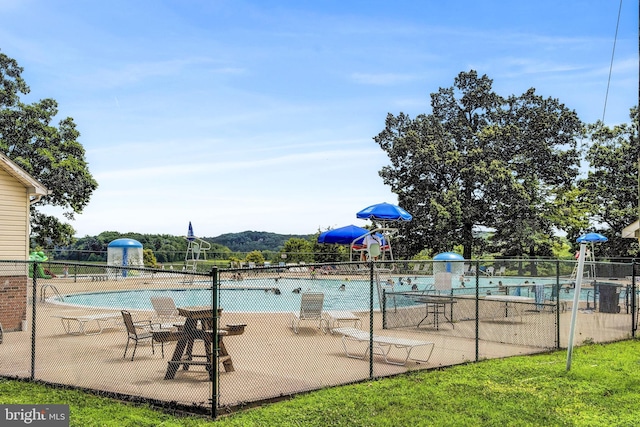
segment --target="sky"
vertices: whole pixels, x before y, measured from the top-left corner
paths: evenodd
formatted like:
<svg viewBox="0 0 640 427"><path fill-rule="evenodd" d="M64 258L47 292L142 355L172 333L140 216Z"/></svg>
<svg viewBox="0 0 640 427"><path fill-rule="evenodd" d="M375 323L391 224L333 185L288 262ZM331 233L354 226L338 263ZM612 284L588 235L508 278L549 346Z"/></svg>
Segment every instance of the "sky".
<svg viewBox="0 0 640 427"><path fill-rule="evenodd" d="M372 138L383 130L387 114L430 114L430 94L451 86L459 73L474 70L493 79L493 90L502 96L519 95L533 87L540 96L557 98L588 124L603 119L609 126L629 121L629 109L638 104L638 2L623 0L616 37L620 2L611 0L451 1L160 0L111 1L31 0L0 0L0 51L18 62L31 92L22 101L54 98L59 104L59 119L74 118L91 172L99 185L86 208L71 223L78 238L107 231L185 235L190 220L198 238L250 230L289 234L307 234L351 224L365 226L369 222L355 218L358 211L381 202L397 204L397 198L377 174L389 159ZM47 212L62 217L62 211L48 208Z"/></svg>

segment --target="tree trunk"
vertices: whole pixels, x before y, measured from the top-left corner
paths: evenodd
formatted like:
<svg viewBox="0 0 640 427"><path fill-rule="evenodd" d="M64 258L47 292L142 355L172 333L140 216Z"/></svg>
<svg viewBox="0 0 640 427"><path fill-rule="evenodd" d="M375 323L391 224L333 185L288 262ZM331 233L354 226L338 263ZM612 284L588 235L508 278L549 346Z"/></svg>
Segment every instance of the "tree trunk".
<svg viewBox="0 0 640 427"><path fill-rule="evenodd" d="M530 266L531 276L536 278L537 274L537 263L534 261L531 261ZM532 243L529 248L529 258L532 260L536 259L535 249L534 245Z"/></svg>
<svg viewBox="0 0 640 427"><path fill-rule="evenodd" d="M466 260L470 260L472 257L472 253L473 239L472 228L473 224L469 223L465 223L462 231L463 233L462 237L463 245L463 258Z"/></svg>

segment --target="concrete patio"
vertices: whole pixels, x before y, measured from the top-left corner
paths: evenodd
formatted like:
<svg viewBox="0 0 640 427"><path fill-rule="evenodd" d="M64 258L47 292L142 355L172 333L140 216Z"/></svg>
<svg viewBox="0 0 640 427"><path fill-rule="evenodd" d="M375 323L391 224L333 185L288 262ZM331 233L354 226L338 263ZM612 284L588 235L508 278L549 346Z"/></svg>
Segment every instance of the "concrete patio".
<svg viewBox="0 0 640 427"><path fill-rule="evenodd" d="M166 342L163 359L158 344L153 355L149 344L139 345L133 361L123 356L127 335L123 325L119 321L98 335L68 335L58 317L63 313L86 314L101 313L106 311L66 306L38 301L36 305L37 317L36 332L35 379L187 405L209 405L212 384L204 367L192 367L187 371L179 369L174 379L164 380L165 374L176 343ZM345 357L340 336L322 332L308 323L295 335L290 327L290 313L231 313L223 312L219 325L247 323L245 334L223 338L236 371L225 373L220 364L219 387L219 407L234 406L367 379L369 375L368 359L362 360ZM435 342L435 349L428 363L420 364L410 360L404 367L385 363L383 358L374 355L373 376L387 376L418 369L427 369L474 361L476 357L476 343L473 337L476 321L455 321L455 327L443 323L437 330L432 326L382 329L381 313L374 313L374 332L379 335ZM539 323L543 315L552 320L553 313L529 313L514 321L480 322L479 359L499 358L547 351L549 344L537 344L533 336L528 345L506 344L505 336L526 334L530 323ZM575 343L602 342L623 339L631 335L631 315L603 313L582 310L579 314ZM6 376L30 377L31 364L31 321L27 331L5 333L0 349L0 374ZM61 293L95 290L95 283L60 279L55 285ZM102 282L101 289L139 288L143 283L135 281ZM561 347L566 348L571 311L561 313ZM368 330L369 313L356 313L363 319L363 329ZM140 319L149 318L152 313L141 311L133 314ZM195 352L203 353L202 345L196 342Z"/></svg>

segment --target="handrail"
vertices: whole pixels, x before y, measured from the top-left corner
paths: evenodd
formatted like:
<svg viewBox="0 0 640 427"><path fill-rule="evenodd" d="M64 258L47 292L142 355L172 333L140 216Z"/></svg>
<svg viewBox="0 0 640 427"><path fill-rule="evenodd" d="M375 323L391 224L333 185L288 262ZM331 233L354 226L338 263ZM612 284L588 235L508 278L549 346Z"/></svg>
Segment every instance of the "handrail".
<svg viewBox="0 0 640 427"><path fill-rule="evenodd" d="M59 301L63 302L64 300L63 296L61 295L55 286L55 285L50 284L46 284L44 285L43 285L40 291L40 301L42 302L46 301L46 290L47 288L51 288L54 294L59 300Z"/></svg>

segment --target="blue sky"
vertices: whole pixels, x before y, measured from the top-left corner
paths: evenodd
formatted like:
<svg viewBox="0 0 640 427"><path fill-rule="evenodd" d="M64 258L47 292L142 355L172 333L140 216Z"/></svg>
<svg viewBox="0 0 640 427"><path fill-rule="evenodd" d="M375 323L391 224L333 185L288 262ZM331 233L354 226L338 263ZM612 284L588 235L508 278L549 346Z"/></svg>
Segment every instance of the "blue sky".
<svg viewBox="0 0 640 427"><path fill-rule="evenodd" d="M429 94L452 85L456 74L473 69L494 79L494 90L503 96L518 95L533 86L541 96L557 98L587 123L602 119L619 4L614 0L462 1L394 1L146 0L126 1L0 0L0 49L24 68L23 76L32 89L26 101L52 97L59 102L60 118L71 116L76 122L91 170L100 185L87 208L72 223L79 237L110 231L185 235L190 220L198 237L250 230L302 235L331 227L368 224L354 215L371 204L398 201L377 175L388 159L372 138L382 130L387 113L416 115L430 112ZM638 103L638 3L624 0L619 28L605 118L607 125L628 122L629 109Z"/></svg>

